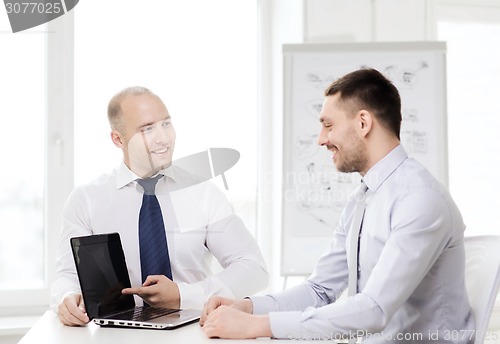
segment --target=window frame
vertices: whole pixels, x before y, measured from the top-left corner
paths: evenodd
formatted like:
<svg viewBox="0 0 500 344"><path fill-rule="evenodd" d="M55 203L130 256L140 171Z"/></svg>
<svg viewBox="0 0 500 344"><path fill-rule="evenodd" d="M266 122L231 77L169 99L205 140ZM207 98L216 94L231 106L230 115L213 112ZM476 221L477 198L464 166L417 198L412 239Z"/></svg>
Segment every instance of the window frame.
<svg viewBox="0 0 500 344"><path fill-rule="evenodd" d="M12 316L36 314L41 314L48 308L50 301L50 286L54 275L61 225L61 212L65 201L73 186L73 65L73 27L74 23L73 13L70 12L46 24L43 31L35 33L46 35L45 48L46 59L45 82L46 115L45 120L45 127L40 129L45 131L44 147L45 155L44 173L45 177L44 184L43 220L44 286L40 288L31 288L27 285L14 290L0 290L0 316Z"/></svg>
<svg viewBox="0 0 500 344"><path fill-rule="evenodd" d="M427 26L429 30L431 40L438 40L438 30L439 22L444 20L456 22L469 22L473 21L477 22L486 23L497 22L500 11L500 2L493 0L427 0L427 7L429 10L427 17ZM500 327L500 294L498 294L492 312L490 319L489 329L496 329ZM478 235L472 231L469 232L466 230L465 235ZM449 97L447 101L449 102Z"/></svg>

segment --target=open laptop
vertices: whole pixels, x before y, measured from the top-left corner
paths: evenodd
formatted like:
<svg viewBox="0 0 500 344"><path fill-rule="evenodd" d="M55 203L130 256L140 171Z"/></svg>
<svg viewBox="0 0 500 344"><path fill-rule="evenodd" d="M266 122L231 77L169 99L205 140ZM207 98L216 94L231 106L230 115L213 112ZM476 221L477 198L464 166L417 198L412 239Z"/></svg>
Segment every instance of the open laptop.
<svg viewBox="0 0 500 344"><path fill-rule="evenodd" d="M136 306L133 295L122 295L121 290L131 285L119 233L104 234L71 238L70 240L85 306L90 319L100 326L109 326L158 329L173 329L196 321L200 318L201 310L183 310Z"/></svg>

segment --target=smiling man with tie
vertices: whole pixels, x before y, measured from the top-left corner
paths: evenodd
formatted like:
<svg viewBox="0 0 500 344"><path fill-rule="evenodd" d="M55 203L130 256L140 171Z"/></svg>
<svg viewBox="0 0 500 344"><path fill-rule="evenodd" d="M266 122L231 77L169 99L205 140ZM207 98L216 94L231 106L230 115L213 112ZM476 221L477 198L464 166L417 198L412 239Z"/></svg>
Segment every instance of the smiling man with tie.
<svg viewBox="0 0 500 344"><path fill-rule="evenodd" d="M66 325L78 326L88 322L71 253L69 241L71 237L113 232L120 234L133 288L123 289L123 293L138 295L136 302L167 308L200 309L210 296L242 297L265 288L268 278L266 266L258 246L221 191L209 182L200 182L192 172L171 164L176 135L169 112L160 98L144 87L131 87L123 90L113 97L108 106L108 117L111 127L111 140L123 153L123 162L117 169L75 189L70 196L63 211L63 226L56 270L56 276L52 286L52 308L58 313L60 321ZM213 274L211 270L211 261L214 256L223 268L220 272Z"/></svg>

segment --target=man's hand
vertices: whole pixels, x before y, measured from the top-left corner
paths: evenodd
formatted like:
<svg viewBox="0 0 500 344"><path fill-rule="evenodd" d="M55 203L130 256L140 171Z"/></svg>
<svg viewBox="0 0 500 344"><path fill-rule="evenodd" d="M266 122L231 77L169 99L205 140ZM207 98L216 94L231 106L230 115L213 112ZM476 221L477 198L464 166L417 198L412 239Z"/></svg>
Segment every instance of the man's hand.
<svg viewBox="0 0 500 344"><path fill-rule="evenodd" d="M207 315L202 328L208 337L213 338L213 337L231 339L246 339L262 337L271 337L272 335L268 316L256 316L226 305L221 305Z"/></svg>
<svg viewBox="0 0 500 344"><path fill-rule="evenodd" d="M156 307L171 308L180 309L180 293L177 284L163 275L152 275L147 277L146 281L143 283L142 287L134 288L127 288L122 290L122 294L135 294L139 296L150 305Z"/></svg>
<svg viewBox="0 0 500 344"><path fill-rule="evenodd" d="M68 326L82 326L88 323L90 320L86 312L82 296L79 294L71 294L65 298L58 307L58 316L61 323Z"/></svg>
<svg viewBox="0 0 500 344"><path fill-rule="evenodd" d="M200 325L203 326L209 314L219 307L224 305L251 314L253 311L253 305L250 299L236 300L226 298L218 296L214 296L209 299L206 303L200 319Z"/></svg>

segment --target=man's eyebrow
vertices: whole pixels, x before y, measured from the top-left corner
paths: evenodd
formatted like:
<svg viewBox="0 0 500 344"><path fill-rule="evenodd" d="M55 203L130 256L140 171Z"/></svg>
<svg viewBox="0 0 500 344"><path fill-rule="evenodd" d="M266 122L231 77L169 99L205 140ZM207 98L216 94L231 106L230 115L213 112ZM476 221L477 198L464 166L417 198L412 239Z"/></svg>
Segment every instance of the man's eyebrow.
<svg viewBox="0 0 500 344"><path fill-rule="evenodd" d="M144 124L140 126L139 125L139 129L153 125L156 123L166 121L171 119L171 117L169 114L168 116L156 122L149 122Z"/></svg>
<svg viewBox="0 0 500 344"><path fill-rule="evenodd" d="M153 125L155 124L151 122L149 122L144 124L140 126L139 125L139 129Z"/></svg>

